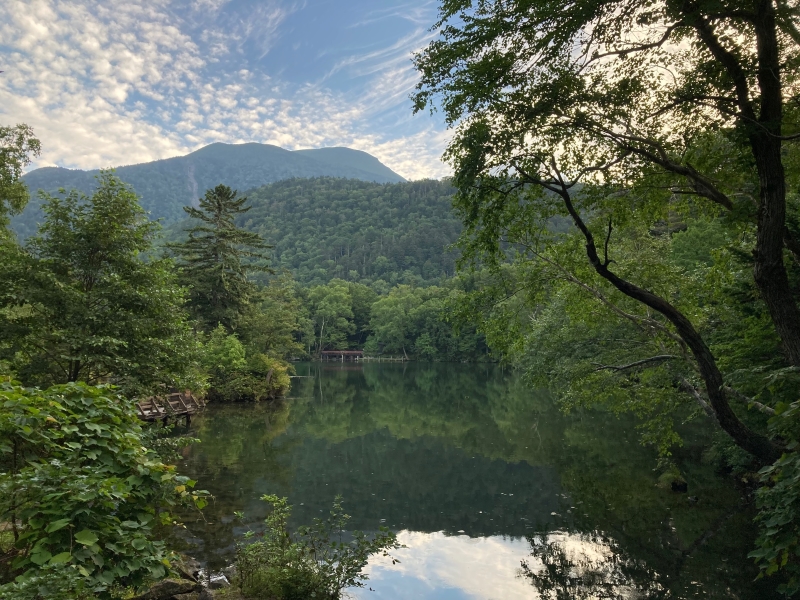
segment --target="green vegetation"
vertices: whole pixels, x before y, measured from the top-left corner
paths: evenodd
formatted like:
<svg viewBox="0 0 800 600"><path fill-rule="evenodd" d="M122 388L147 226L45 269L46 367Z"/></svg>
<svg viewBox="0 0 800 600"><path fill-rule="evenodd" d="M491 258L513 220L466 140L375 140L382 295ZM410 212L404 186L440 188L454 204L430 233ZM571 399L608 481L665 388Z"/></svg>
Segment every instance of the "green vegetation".
<svg viewBox="0 0 800 600"><path fill-rule="evenodd" d="M387 294L380 296L371 288L363 284L334 279L325 285L315 286L307 291L307 304L313 330L313 338L308 338L307 355L316 355L325 350L363 349L370 354L438 361L480 361L489 360L483 335L476 332L474 327L468 324L456 329L450 321L451 309L463 295L464 282L456 279L445 280L445 286L416 287L401 285L391 288Z"/></svg>
<svg viewBox="0 0 800 600"><path fill-rule="evenodd" d="M24 248L10 240L3 245L3 269L0 280L0 357L26 384L45 386L72 381L97 382L112 381L127 391L141 393L163 385L196 388L195 365L198 347L183 309L184 291L178 286L170 261L143 259L150 250L159 225L147 220L133 191L107 171L98 178L98 188L90 198L73 191L60 197L44 196L46 218L37 235L30 238Z"/></svg>
<svg viewBox="0 0 800 600"><path fill-rule="evenodd" d="M256 288L249 278L252 273L269 271L266 266L251 262L245 263L244 259L268 259L263 251L271 247L264 243L259 235L237 227L234 222L235 218L249 211L251 207L244 207L247 197L237 198L237 192L226 186L220 185L207 191L200 201L199 208L184 207L187 215L202 223L188 228L188 239L168 246L176 254L182 282L190 293L188 306L194 318L208 329L220 324L233 331L251 300Z"/></svg>
<svg viewBox="0 0 800 600"><path fill-rule="evenodd" d="M31 128L23 124L14 127L0 126L0 229L4 234L9 222L9 217L19 213L24 209L29 200L28 188L21 179L22 175L22 169L30 163L33 157L38 155L40 151L40 142L35 138Z"/></svg>
<svg viewBox="0 0 800 600"><path fill-rule="evenodd" d="M683 441L674 423L700 414L718 426L721 447L735 469L762 470L762 546L754 555L767 575L783 568L792 576L786 593L800 590L796 513L800 505L800 486L792 482L796 434L797 371L800 367L800 275L798 215L797 86L796 5L767 2L654 3L623 0L607 2L480 2L457 0L441 4L439 37L415 58L422 77L415 98L417 110L440 105L456 133L446 155L454 167L455 205L466 226L461 243L465 264L487 266L484 288L471 295L461 314L481 323L491 346L504 349L538 379L555 383L568 408L592 403L641 416L644 438L657 444L667 468L671 451ZM548 227L554 218L569 219L573 231L560 234ZM692 250L690 241L704 243L701 251Z"/></svg>
<svg viewBox="0 0 800 600"><path fill-rule="evenodd" d="M445 277L453 277L456 255L447 248L457 240L463 226L451 211L452 188L448 182L427 181L393 184L379 184L347 179L318 178L305 180L293 179L275 183L247 193L253 210L239 223L273 245L273 266L277 269L288 269L302 285L322 285L335 278L366 284L382 295L396 284L422 285L438 283Z"/></svg>
<svg viewBox="0 0 800 600"><path fill-rule="evenodd" d="M172 523L170 509L188 502L202 509L206 493L189 491L195 483L177 474L174 467L163 463L156 453L142 446L142 428L133 405L110 388L71 383L42 390L4 382L0 388L0 522L10 524L14 542L9 561L4 559L0 583L16 575L18 583L0 586L0 597L17 597L29 585L54 585L61 581L78 589L90 590L100 597L109 597L112 587L137 587L167 575L168 553L163 543L152 540L154 525Z"/></svg>
<svg viewBox="0 0 800 600"><path fill-rule="evenodd" d="M361 572L371 555L381 553L386 557L389 550L399 547L395 534L382 526L375 535L370 537L359 531L348 532L354 539L347 541L343 539L350 518L342 509L341 498L336 498L327 520L316 518L311 526L301 526L292 534L288 525L292 510L286 499L273 495L266 495L261 498L270 505L270 512L265 520L265 530L262 539L240 545L236 557L238 586L247 597L268 600L304 600L310 598L319 598L323 600L338 600L346 587L363 587L368 576ZM253 538L252 530L246 537Z"/></svg>

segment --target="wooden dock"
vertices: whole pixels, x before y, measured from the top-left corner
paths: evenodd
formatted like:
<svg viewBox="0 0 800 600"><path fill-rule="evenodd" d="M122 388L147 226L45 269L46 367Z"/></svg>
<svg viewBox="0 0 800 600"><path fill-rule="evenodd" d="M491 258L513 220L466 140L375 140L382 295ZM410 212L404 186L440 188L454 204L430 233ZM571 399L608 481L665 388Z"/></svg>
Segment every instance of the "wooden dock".
<svg viewBox="0 0 800 600"><path fill-rule="evenodd" d="M363 351L359 350L328 350L320 352L320 359L323 361L337 361L341 362L350 361L357 361L363 358Z"/></svg>
<svg viewBox="0 0 800 600"><path fill-rule="evenodd" d="M390 362L404 362L410 360L407 355L399 356L385 356L381 355L373 356L365 355L363 351L359 350L327 350L321 352L319 356L320 361L326 362L330 361L343 362L356 362L367 361Z"/></svg>
<svg viewBox="0 0 800 600"><path fill-rule="evenodd" d="M191 420L191 416L205 407L205 401L194 396L189 390L185 392L176 392L163 396L153 396L136 402L139 418L145 421L162 421L166 424L171 417L177 420L185 418L187 427Z"/></svg>

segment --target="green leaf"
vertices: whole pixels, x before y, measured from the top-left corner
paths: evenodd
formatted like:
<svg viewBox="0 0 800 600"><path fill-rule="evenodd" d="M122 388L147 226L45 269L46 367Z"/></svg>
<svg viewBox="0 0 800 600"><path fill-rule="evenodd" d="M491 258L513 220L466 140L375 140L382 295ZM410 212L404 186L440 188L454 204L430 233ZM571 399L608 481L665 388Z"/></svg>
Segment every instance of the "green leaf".
<svg viewBox="0 0 800 600"><path fill-rule="evenodd" d="M99 539L97 535L88 529L85 529L80 532L76 533L74 537L75 541L86 546L90 546L96 543Z"/></svg>
<svg viewBox="0 0 800 600"><path fill-rule="evenodd" d="M69 562L72 558L71 552L64 552L54 556L49 560L49 564L61 564Z"/></svg>
<svg viewBox="0 0 800 600"><path fill-rule="evenodd" d="M71 519L67 518L55 521L51 522L45 529L46 533L51 533L57 531L61 529L70 523Z"/></svg>
<svg viewBox="0 0 800 600"><path fill-rule="evenodd" d="M141 550L146 547L147 543L147 541L143 538L135 538L131 543L132 547L137 550Z"/></svg>
<svg viewBox="0 0 800 600"><path fill-rule="evenodd" d="M52 554L46 550L34 553L30 556L30 561L37 565L41 565L45 563L52 558Z"/></svg>

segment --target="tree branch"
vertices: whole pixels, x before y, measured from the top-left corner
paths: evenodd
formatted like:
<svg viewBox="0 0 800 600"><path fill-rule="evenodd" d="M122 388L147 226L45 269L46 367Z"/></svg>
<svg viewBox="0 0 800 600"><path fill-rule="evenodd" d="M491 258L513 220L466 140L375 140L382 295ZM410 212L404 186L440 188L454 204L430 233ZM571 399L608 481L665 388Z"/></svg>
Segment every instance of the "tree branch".
<svg viewBox="0 0 800 600"><path fill-rule="evenodd" d="M691 395L693 396L696 401L710 418L716 422L719 422L713 409L700 393L689 381L682 377L680 379L681 387Z"/></svg>
<svg viewBox="0 0 800 600"><path fill-rule="evenodd" d="M677 357L670 355L659 355L644 359L625 365L604 365L597 363L593 363L596 367L595 371L607 370L622 371L655 362L663 362Z"/></svg>
<svg viewBox="0 0 800 600"><path fill-rule="evenodd" d="M724 386L724 391L735 398L746 403L750 406L754 407L761 412L768 415L773 416L776 414L774 409L759 402L728 386Z"/></svg>
<svg viewBox="0 0 800 600"><path fill-rule="evenodd" d="M724 381L713 354L701 336L687 317L663 298L620 277L603 264L599 258L593 235L575 208L568 188L553 157L551 161L551 167L561 185L560 196L575 225L582 233L586 241L585 248L590 263L597 273L625 295L662 314L675 328L694 356L709 399L708 403L720 426L742 448L762 460L772 462L781 455L781 449L766 437L748 428L734 413L723 390Z"/></svg>

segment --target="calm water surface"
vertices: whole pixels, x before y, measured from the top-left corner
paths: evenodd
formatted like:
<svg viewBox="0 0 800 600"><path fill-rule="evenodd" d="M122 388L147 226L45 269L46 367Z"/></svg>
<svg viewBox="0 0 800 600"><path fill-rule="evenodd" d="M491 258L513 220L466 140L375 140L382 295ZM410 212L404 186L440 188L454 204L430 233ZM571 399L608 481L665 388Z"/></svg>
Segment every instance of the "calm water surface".
<svg viewBox="0 0 800 600"><path fill-rule="evenodd" d="M752 514L735 488L700 458L700 446L688 443L676 457L689 483L688 495L657 488L654 453L639 445L634 422L599 413L561 415L548 395L529 390L518 377L488 364L299 364L290 397L280 408L248 405L211 406L192 423L191 431L203 442L186 450L182 470L215 496L203 520L190 517L180 543L186 551L215 568L230 564L236 542L248 528L257 529L266 512L260 496L267 493L289 496L297 525L327 513L336 494L341 494L353 528L370 532L386 524L407 547L395 552L399 564L377 559L370 564L368 588L349 591L351 597L377 599L698 598L771 599L777 582L754 582L756 571L745 557L753 542ZM234 510L246 513L245 523L234 520ZM702 434L689 432L688 439L700 439Z"/></svg>

